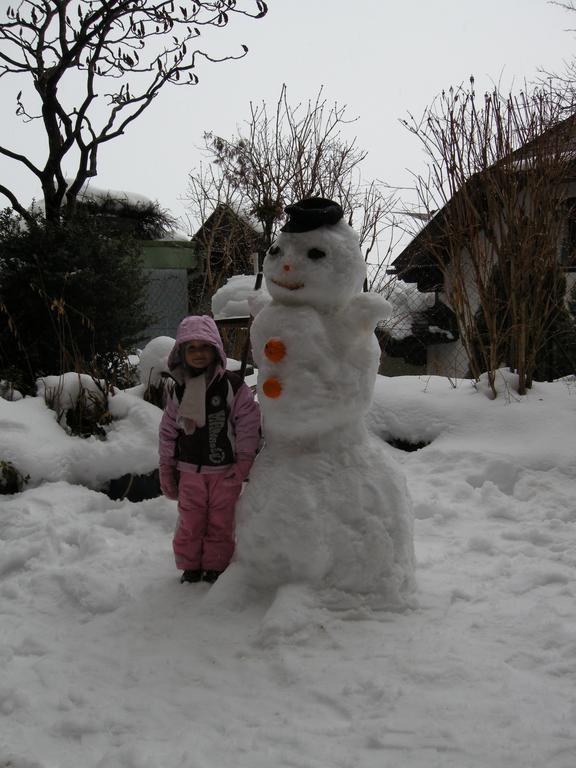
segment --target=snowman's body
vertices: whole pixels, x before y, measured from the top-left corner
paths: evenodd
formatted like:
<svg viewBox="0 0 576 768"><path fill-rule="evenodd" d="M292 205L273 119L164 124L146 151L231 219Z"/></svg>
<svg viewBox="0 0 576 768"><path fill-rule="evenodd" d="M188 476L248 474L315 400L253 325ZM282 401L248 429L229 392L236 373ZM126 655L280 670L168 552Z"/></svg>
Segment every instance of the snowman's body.
<svg viewBox="0 0 576 768"><path fill-rule="evenodd" d="M253 323L251 335L254 358L257 366L265 433L267 444L317 435L338 428L345 429L358 423L359 415L366 411L371 401L374 379L378 368L379 349L372 327L369 332L351 332L350 323L358 300L330 313L320 313L311 306L289 306L273 301L257 315ZM372 304L372 311L380 316L387 306L379 297L360 294L357 299L377 299ZM266 382L277 381L281 389L277 397L266 395ZM285 354L278 360L274 359L278 349Z"/></svg>
<svg viewBox="0 0 576 768"><path fill-rule="evenodd" d="M371 401L380 352L373 330L379 319L387 317L390 305L380 296L361 292L365 268L355 232L341 220L335 225L301 233L282 233L266 258L263 271L272 300L257 313L251 330L252 350L258 370L258 392L262 413L265 445L258 457L238 506L238 539L236 561L249 583L266 588L303 581L337 601L342 593L373 597L378 605L401 605L413 588L413 555L411 506L403 475L380 442L369 434L363 421Z"/></svg>

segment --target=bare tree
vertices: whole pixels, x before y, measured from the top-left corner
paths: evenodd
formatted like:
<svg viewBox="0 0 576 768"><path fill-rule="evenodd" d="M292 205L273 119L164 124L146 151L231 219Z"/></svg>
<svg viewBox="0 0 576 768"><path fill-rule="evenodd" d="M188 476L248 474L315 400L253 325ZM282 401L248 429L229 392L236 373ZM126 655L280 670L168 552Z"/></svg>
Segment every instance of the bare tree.
<svg viewBox="0 0 576 768"><path fill-rule="evenodd" d="M545 68L540 68L538 82L541 87L554 92L557 102L561 107L563 114L568 117L576 112L576 56L564 61L561 68L553 71ZM569 13L576 13L576 2L572 0L548 0L549 4L557 6ZM569 27L566 31L572 33L576 32L575 27Z"/></svg>
<svg viewBox="0 0 576 768"><path fill-rule="evenodd" d="M245 0L243 7L235 0L182 0L178 3L163 0L20 0L7 8L0 24L0 78L11 76L22 78L26 82L16 96L16 111L25 121L41 119L47 142L47 155L43 165L37 165L29 156L0 145L0 153L36 177L42 186L47 220L57 220L63 213L73 215L77 197L86 180L97 175L98 151L103 144L123 134L131 123L142 115L165 85L188 85L197 83L196 66L199 58L214 62L244 57L248 50L243 45L238 54L216 58L195 47L202 27L224 28L235 14L259 19L268 12L264 0ZM29 218L28 212L9 187L2 182L0 191L22 217ZM72 106L65 97L65 86L72 77L74 94ZM70 183L64 178L64 161L75 168ZM35 93L25 92L26 84L32 81Z"/></svg>
<svg viewBox="0 0 576 768"><path fill-rule="evenodd" d="M562 278L558 264L559 247L566 218L566 201L575 169L574 119L562 120L562 104L553 92L543 89L505 96L495 90L477 99L472 78L470 88L446 91L418 120L411 116L404 124L421 142L429 158L428 174L416 176L419 195L426 209L439 211L419 236L422 251L428 253L444 275L444 290L458 320L461 337L475 378L486 370L493 393L496 397L495 373L500 364L506 364L518 372L520 395L531 385L539 354L548 342L563 303Z"/></svg>
<svg viewBox="0 0 576 768"><path fill-rule="evenodd" d="M250 118L236 135L228 139L207 132L204 137L206 154L211 163L190 174L187 198L192 219L199 223L205 219L207 206L213 211L221 202L253 221L262 233L262 247L267 248L274 241L286 205L299 199L315 196L338 199L341 203L348 221L357 228L367 263L373 258L384 231L393 226L391 213L394 206L394 194L385 195L377 183L362 184L359 169L367 154L358 148L355 139L348 141L341 135L344 127L355 121L346 117L346 107L336 104L328 105L321 88L313 101L293 106L288 102L287 87L283 85L278 99L272 110L264 103L250 105ZM375 271L389 254L388 237L383 253L379 253Z"/></svg>

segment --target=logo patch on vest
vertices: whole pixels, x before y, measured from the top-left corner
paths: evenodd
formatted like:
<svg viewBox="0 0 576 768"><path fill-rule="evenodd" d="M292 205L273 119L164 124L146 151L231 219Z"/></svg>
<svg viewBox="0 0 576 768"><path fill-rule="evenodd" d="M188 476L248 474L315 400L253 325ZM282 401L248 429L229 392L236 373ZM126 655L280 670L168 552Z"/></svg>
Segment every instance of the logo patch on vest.
<svg viewBox="0 0 576 768"><path fill-rule="evenodd" d="M226 454L222 448L217 445L217 441L226 423L226 417L225 412L221 411L208 415L208 426L209 458L213 464L219 464L224 463Z"/></svg>

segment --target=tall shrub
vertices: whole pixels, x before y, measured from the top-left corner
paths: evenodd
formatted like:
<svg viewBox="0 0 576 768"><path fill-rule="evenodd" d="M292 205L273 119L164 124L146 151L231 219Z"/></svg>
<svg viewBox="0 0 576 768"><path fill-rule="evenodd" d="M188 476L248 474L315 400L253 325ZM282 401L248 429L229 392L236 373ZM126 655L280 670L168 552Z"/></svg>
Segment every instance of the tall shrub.
<svg viewBox="0 0 576 768"><path fill-rule="evenodd" d="M144 309L146 280L140 265L139 247L130 237L109 238L87 218L64 222L49 222L36 218L32 224L25 227L17 225L13 217L4 215L0 222L0 372L11 367L21 371L29 388L38 376L73 371L102 372L119 353L136 344L149 321Z"/></svg>
<svg viewBox="0 0 576 768"><path fill-rule="evenodd" d="M553 338L557 338L563 313L562 270L558 262L558 252L566 222L566 201L571 195L571 181L576 163L574 117L563 119L563 109L555 94L543 89L505 96L496 89L477 98L472 78L470 88L446 91L419 119L411 118L405 125L421 141L430 161L427 173L417 177L418 193L426 207L439 212L419 236L427 253L443 273L445 295L458 320L460 334L474 378L486 371L495 397L497 368L505 363L518 373L518 393L525 394L541 371L542 353Z"/></svg>

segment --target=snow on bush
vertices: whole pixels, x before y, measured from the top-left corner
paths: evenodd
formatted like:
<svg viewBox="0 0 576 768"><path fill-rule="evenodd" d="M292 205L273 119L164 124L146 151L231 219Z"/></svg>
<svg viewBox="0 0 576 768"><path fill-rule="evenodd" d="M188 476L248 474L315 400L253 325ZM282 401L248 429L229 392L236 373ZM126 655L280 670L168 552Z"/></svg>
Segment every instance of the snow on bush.
<svg viewBox="0 0 576 768"><path fill-rule="evenodd" d="M4 380L0 380L0 397L10 401L14 401L22 399L23 395L19 390L15 388L11 382Z"/></svg>
<svg viewBox="0 0 576 768"><path fill-rule="evenodd" d="M141 384L147 387L152 386L156 387L162 384L162 374L168 374L168 368L167 362L169 354L173 347L175 342L174 338L165 336L161 336L153 339L145 346L140 355L139 368L139 376Z"/></svg>
<svg viewBox="0 0 576 768"><path fill-rule="evenodd" d="M246 317L250 317L249 299L254 295L256 277L253 275L237 275L228 279L226 283L212 296L212 311L215 319ZM269 298L266 288L263 286L258 290Z"/></svg>
<svg viewBox="0 0 576 768"><path fill-rule="evenodd" d="M42 398L58 413L72 409L76 406L80 397L88 393L95 398L103 399L106 386L104 381L95 379L91 375L72 372L44 377L37 380L36 385L37 395Z"/></svg>

